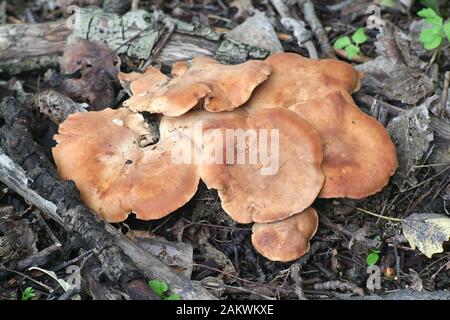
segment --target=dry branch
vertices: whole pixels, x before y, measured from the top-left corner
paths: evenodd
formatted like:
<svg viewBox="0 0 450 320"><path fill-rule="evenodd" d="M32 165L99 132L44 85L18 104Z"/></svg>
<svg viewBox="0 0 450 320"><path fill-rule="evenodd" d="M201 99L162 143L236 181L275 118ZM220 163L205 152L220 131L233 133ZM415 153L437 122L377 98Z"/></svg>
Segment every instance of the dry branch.
<svg viewBox="0 0 450 320"><path fill-rule="evenodd" d="M211 56L228 63L242 62L250 58L265 58L269 53L265 50L256 48L226 39L222 39L222 36L204 25L188 24L159 13L153 14L143 10L131 11L121 17L113 13L107 13L95 7L91 8L77 9L75 15L67 20L49 23L8 25L0 26L0 73L12 74L57 66L57 60L69 43L73 43L79 38L105 43L112 48L115 52L146 61L151 57L155 63L170 65L179 60L187 60L200 55ZM164 32L172 28L176 29L156 56L152 56L159 43L164 37Z"/></svg>
<svg viewBox="0 0 450 320"><path fill-rule="evenodd" d="M0 128L0 150L5 151L1 156L0 169L2 171L1 180L14 190L23 195L33 194L33 198L27 197L25 199L58 220L62 219L67 231L72 233L82 240L88 249L93 249L101 263L104 271L110 280L116 283L133 298L155 299L156 297L146 284L145 278L156 278L166 280L170 285L172 290L186 299L211 299L212 297L204 288L194 285L191 281L176 273L163 263L135 245L118 231L102 220L90 210L81 204L78 192L72 182L59 182L54 168L46 158L42 150L33 140L31 134L35 118L16 99L6 98L0 106L0 115L5 121L6 125ZM127 254L139 259L138 263L134 263Z"/></svg>

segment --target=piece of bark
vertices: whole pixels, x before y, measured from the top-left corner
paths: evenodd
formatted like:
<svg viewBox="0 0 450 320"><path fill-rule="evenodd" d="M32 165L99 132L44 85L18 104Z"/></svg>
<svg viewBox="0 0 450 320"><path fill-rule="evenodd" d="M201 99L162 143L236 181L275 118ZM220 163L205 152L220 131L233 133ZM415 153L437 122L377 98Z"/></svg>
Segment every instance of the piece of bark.
<svg viewBox="0 0 450 320"><path fill-rule="evenodd" d="M144 276L139 269L115 242L115 238L107 228L116 230L79 202L79 194L72 182L59 182L54 168L45 157L41 149L33 140L30 133L33 116L27 111L14 99L5 99L0 108L0 116L4 119L6 124L0 130L0 146L12 160L23 167L30 179L25 180L25 185L34 190L41 196L53 202L53 211L57 207L53 214L61 216L68 231L76 235L85 243L87 248L93 249L102 264L105 273L113 282L117 282L122 289L133 298L157 298L146 284ZM144 252L140 252L152 268L157 269L158 278L165 280L170 284L173 291L180 294L184 299L206 299L212 297L205 289L194 287L190 281L172 272L169 267Z"/></svg>
<svg viewBox="0 0 450 320"><path fill-rule="evenodd" d="M434 139L433 131L430 124L431 120L429 111L424 103L392 119L387 127L388 132L397 148L397 154L399 162L399 166L392 180L399 188L402 191L418 183L417 178L415 174L418 170L416 168L420 161L429 149L431 144Z"/></svg>
<svg viewBox="0 0 450 320"><path fill-rule="evenodd" d="M257 46L267 50L272 53L283 52L283 48L273 27L269 20L263 12L258 11L251 17L247 18L245 22L241 24L226 34L228 38L248 44L253 46Z"/></svg>
<svg viewBox="0 0 450 320"><path fill-rule="evenodd" d="M75 102L68 97L60 93L53 90L47 90L47 91L36 93L32 98L30 107L47 116L56 124L58 125L64 121L70 114L80 112L87 112L88 104L84 103L79 103Z"/></svg>
<svg viewBox="0 0 450 320"><path fill-rule="evenodd" d="M263 59L268 55L268 51L239 43L230 42L222 39L221 35L206 26L197 24L188 24L160 13L156 15L143 10L130 11L121 17L113 13L106 13L98 8L90 7L88 8L77 8L74 15L68 19L50 23L7 25L0 26L0 73L12 75L27 71L57 67L58 59L67 45L72 44L80 38L92 41L105 43L118 54L124 54L137 59L148 60L163 34L170 26L175 25L175 31L166 44L155 58L153 62L171 66L176 61L191 59L196 56L214 56L226 63L238 63L250 59Z"/></svg>
<svg viewBox="0 0 450 320"><path fill-rule="evenodd" d="M365 92L380 95L388 100L393 100L408 104L414 105L434 91L434 86L432 80L425 74L424 69L425 65L414 55L410 49L410 39L391 23L386 22L385 26L381 28L376 43L377 52L380 56L370 61L356 66L357 70L364 72L365 75L362 81L362 87Z"/></svg>
<svg viewBox="0 0 450 320"><path fill-rule="evenodd" d="M161 237L152 235L148 232L142 232L132 230L126 234L127 237L137 243L142 248L178 272L182 273L185 277L190 278L192 274L193 264L193 248L191 244L182 242L171 242Z"/></svg>
<svg viewBox="0 0 450 320"><path fill-rule="evenodd" d="M388 111L391 116L397 116L402 114L408 112L408 110L397 107L390 104L380 99L377 99L369 95L360 92L353 94L353 96L360 106L365 112L370 114L370 110L372 106L377 105L381 108ZM446 120L447 119L437 117L430 113L431 123L431 127L433 130L436 141L444 143L450 143L450 121Z"/></svg>
<svg viewBox="0 0 450 320"><path fill-rule="evenodd" d="M121 300L124 298L113 289L114 284L110 280L103 276L102 266L99 260L94 257L92 257L86 261L81 269L81 275L85 285L88 292L94 300Z"/></svg>
<svg viewBox="0 0 450 320"><path fill-rule="evenodd" d="M17 271L21 271L26 269L30 267L38 267L46 265L53 258L61 253L61 247L62 247L60 243L56 243L40 251L35 254L14 263L14 266L8 265L8 269L13 269Z"/></svg>
<svg viewBox="0 0 450 320"><path fill-rule="evenodd" d="M103 3L103 9L107 12L115 13L119 14L123 14L128 11L131 7L131 0L104 0Z"/></svg>
<svg viewBox="0 0 450 320"><path fill-rule="evenodd" d="M71 32L66 22L58 22L35 24L24 24L4 25L0 26L0 73L6 73L12 75L22 72L31 71L41 68L56 67L58 63L57 56L61 55L66 45L66 39Z"/></svg>

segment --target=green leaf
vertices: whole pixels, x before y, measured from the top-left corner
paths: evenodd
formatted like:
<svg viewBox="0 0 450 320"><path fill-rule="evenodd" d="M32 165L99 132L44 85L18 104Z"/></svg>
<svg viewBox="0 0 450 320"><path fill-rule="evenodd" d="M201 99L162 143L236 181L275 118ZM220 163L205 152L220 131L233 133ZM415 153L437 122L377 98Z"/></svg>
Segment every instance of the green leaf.
<svg viewBox="0 0 450 320"><path fill-rule="evenodd" d="M345 48L345 50L349 59L351 59L356 56L360 54L360 49L355 45L351 44Z"/></svg>
<svg viewBox="0 0 450 320"><path fill-rule="evenodd" d="M177 294L172 294L168 296L163 298L163 300L182 300L180 296Z"/></svg>
<svg viewBox="0 0 450 320"><path fill-rule="evenodd" d="M150 280L148 283L149 286L155 293L156 294L161 297L164 293L168 291L168 287L166 283L166 282L159 280Z"/></svg>
<svg viewBox="0 0 450 320"><path fill-rule="evenodd" d="M443 25L443 29L444 33L446 36L449 42L450 42L450 22L447 22L447 23Z"/></svg>
<svg viewBox="0 0 450 320"><path fill-rule="evenodd" d="M27 287L22 293L21 301L22 300L29 300L35 297L36 295L32 287Z"/></svg>
<svg viewBox="0 0 450 320"><path fill-rule="evenodd" d="M366 36L364 28L360 28L352 35L352 39L354 43L359 45L365 43L368 39L367 34Z"/></svg>
<svg viewBox="0 0 450 320"><path fill-rule="evenodd" d="M366 261L368 266L371 266L376 264L379 259L379 254L375 252L372 252L367 256Z"/></svg>
<svg viewBox="0 0 450 320"><path fill-rule="evenodd" d="M338 49L342 49L351 44L351 41L349 37L348 36L344 36L337 39L334 45L335 48Z"/></svg>
<svg viewBox="0 0 450 320"><path fill-rule="evenodd" d="M436 0L421 0L420 3L426 7L429 8L433 9L435 12L439 14L439 8L438 1Z"/></svg>
<svg viewBox="0 0 450 320"><path fill-rule="evenodd" d="M420 32L419 39L424 45L424 46L427 50L431 50L436 48L439 47L442 41L442 36L440 28L432 28L430 29L425 29Z"/></svg>
<svg viewBox="0 0 450 320"><path fill-rule="evenodd" d="M419 16L425 18L426 21L432 25L441 27L443 22L443 18L438 15L434 10L430 8L420 10L417 14Z"/></svg>

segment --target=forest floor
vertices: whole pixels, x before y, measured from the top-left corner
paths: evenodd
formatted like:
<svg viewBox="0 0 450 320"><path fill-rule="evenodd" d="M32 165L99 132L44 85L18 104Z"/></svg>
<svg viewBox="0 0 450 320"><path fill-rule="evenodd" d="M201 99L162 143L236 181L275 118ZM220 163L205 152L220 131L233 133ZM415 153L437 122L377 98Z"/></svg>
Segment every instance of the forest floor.
<svg viewBox="0 0 450 320"><path fill-rule="evenodd" d="M427 255L412 246L404 234L404 225L412 214L439 214L444 218L450 217L450 96L448 92L450 76L450 29L448 39L443 31L440 45L428 50L424 48L424 39L418 35L428 26L416 13L428 7L438 11L444 22L450 18L450 1L381 1L381 6L369 0L347 1L314 1L315 15L323 26L324 34L311 33L310 38L320 57L328 56L319 37L325 36L332 47L341 37L350 36L363 27L368 37L359 45L357 54L349 53L350 48L330 49L339 59L351 63L366 73L360 92L353 97L359 106L386 126L398 147L400 166L388 186L378 194L362 200L318 200L313 204L319 213L320 224L307 255L291 263L271 262L257 253L250 242L251 226L235 224L223 211L217 193L202 184L194 198L176 212L161 220L145 222L129 217L125 222L113 225L130 237L144 239L156 236L174 251L175 263L194 281L198 281L219 299L319 299L386 298L398 296L405 299L433 299L433 292L450 298L450 246L448 242L434 244L443 247L443 252ZM22 197L0 182L0 299L67 299L76 297L83 299L102 298L121 299L127 296L100 271L92 250L86 249L59 225L25 202ZM311 53L294 31L282 23L280 13L274 5L277 1L223 0L182 0L154 1L132 1L141 9L159 11L188 23L196 22L207 25L218 32L228 33L258 11L264 13L278 36L263 45L276 47L278 40L283 50L307 56ZM44 23L68 17L67 8L69 4L102 6L103 0L0 1L0 24ZM37 94L50 88L62 88L50 80L64 75L56 68L9 74L0 72L0 99L14 95ZM34 137L50 158L56 126L44 113L35 113L40 123ZM66 295L63 287L42 270L53 271L56 278L70 282L67 267L71 265L81 266L81 289ZM306 30L310 30L310 16L306 17L302 1L286 1L292 19L306 22ZM130 10L128 1L105 1L104 8L121 14ZM419 242L437 232L450 233L435 225L425 225L420 228ZM116 80L109 92L116 107L125 99ZM142 62L121 55L122 66L126 71L138 68ZM381 21L392 26L391 35L380 35L379 29L369 27ZM92 102L82 94L60 90L77 102ZM390 53L398 58L395 68L386 61ZM367 18L377 16L377 10L366 12L371 5L380 9L379 21ZM41 269L29 270L28 258ZM246 32L258 32L250 27ZM100 288L109 294L100 294Z"/></svg>

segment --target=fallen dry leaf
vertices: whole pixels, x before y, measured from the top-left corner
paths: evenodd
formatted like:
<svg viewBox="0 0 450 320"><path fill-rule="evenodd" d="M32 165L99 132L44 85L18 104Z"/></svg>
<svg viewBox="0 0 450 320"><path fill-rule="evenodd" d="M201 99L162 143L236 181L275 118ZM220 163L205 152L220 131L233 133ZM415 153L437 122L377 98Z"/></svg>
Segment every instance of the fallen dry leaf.
<svg viewBox="0 0 450 320"><path fill-rule="evenodd" d="M226 37L236 41L251 45L257 47L265 49L273 53L282 52L284 51L273 26L263 12L257 11L254 15L228 33Z"/></svg>
<svg viewBox="0 0 450 320"><path fill-rule="evenodd" d="M70 77L61 81L59 88L62 92L78 102L86 102L90 104L92 111L101 110L112 105L115 99L114 83L117 79L117 75L120 69L120 58L106 45L85 40L81 40L75 44L66 48L59 62L62 73Z"/></svg>
<svg viewBox="0 0 450 320"><path fill-rule="evenodd" d="M415 213L406 218L403 224L403 233L413 249L417 248L429 258L431 258L433 254L443 252L443 242L450 240L450 218L442 214L430 213L417 214Z"/></svg>
<svg viewBox="0 0 450 320"><path fill-rule="evenodd" d="M399 167L392 181L402 190L410 186L417 184L417 180L414 174L414 169L424 154L428 151L430 144L434 139L433 132L430 123L429 111L425 105L420 106L412 109L391 120L387 129L397 147L397 154L399 161Z"/></svg>

